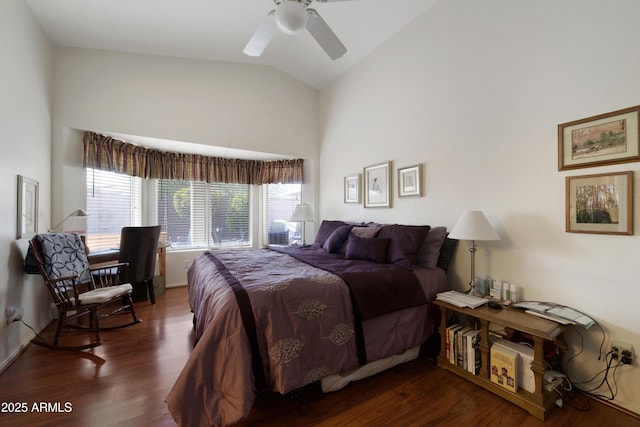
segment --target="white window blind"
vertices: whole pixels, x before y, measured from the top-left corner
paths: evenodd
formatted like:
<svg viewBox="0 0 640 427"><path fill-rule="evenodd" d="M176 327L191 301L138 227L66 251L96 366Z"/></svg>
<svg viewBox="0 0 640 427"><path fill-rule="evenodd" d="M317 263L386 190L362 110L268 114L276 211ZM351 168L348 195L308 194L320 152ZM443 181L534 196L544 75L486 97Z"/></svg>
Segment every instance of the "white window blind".
<svg viewBox="0 0 640 427"><path fill-rule="evenodd" d="M245 184L210 183L186 181L166 180L158 180L158 203L157 208L158 222L162 227L162 231L167 233L167 239L173 249L180 249L202 247L243 246L251 244L250 223L250 208L249 185Z"/></svg>
<svg viewBox="0 0 640 427"><path fill-rule="evenodd" d="M87 219L87 244L91 251L119 247L121 227L141 225L141 179L136 177L88 168L86 173L87 185L87 211L89 215Z"/></svg>
<svg viewBox="0 0 640 427"><path fill-rule="evenodd" d="M264 220L263 229L265 232L264 240L270 244L277 244L286 245L301 241L301 223L288 222L295 209L296 204L300 203L302 184L268 184L263 187Z"/></svg>

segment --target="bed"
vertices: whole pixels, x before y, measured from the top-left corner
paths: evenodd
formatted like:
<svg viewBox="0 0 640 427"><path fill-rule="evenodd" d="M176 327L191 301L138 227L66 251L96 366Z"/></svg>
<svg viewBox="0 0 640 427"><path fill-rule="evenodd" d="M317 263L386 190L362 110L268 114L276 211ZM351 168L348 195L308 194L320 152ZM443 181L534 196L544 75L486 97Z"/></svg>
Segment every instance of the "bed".
<svg viewBox="0 0 640 427"><path fill-rule="evenodd" d="M194 315L194 332L197 342L190 357L167 397L168 409L179 426L220 426L232 424L247 416L258 393L269 390L285 394L319 380L325 392L336 390L355 380L416 357L420 346L437 331L438 311L432 304L437 293L448 289L446 270L456 242L446 237L446 228L440 227L398 225L358 224L325 220L321 223L314 244L297 247L279 247L245 250L210 250L198 256L188 270L189 303Z"/></svg>

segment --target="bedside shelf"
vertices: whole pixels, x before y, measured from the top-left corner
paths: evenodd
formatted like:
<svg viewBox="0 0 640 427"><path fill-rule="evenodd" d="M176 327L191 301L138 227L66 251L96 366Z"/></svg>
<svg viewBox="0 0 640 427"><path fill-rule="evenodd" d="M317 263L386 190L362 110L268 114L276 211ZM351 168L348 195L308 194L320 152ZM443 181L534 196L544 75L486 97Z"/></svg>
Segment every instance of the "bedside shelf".
<svg viewBox="0 0 640 427"><path fill-rule="evenodd" d="M490 308L485 305L474 309L458 307L436 299L435 304L441 308L441 322L440 326L441 344L441 351L438 357L438 366L454 373L519 406L543 421L555 402L556 394L543 389L543 377L545 369L543 346L545 341L557 341L561 339L565 327L555 322L527 314L520 310L507 308L500 310ZM531 335L534 342L534 357L531 367L534 375L535 385L535 391L531 393L519 388L515 393L492 382L490 378L489 341L489 326L492 322L505 327ZM480 334L479 349L481 354L482 366L479 374L475 375L447 361L443 353L445 348L446 324L447 316L449 312L459 313L477 320L480 325Z"/></svg>

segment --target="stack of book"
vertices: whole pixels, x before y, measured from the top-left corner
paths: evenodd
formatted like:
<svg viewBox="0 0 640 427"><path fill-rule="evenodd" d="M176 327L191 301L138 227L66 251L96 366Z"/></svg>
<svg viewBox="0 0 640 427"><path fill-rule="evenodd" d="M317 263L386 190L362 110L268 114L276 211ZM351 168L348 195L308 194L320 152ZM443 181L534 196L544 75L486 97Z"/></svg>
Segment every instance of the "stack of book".
<svg viewBox="0 0 640 427"><path fill-rule="evenodd" d="M478 343L480 339L480 330L476 330L469 327L465 327L461 325L455 324L446 328L445 345L444 351L446 360L451 363L476 375L480 372L481 364L481 360L480 353L478 349Z"/></svg>

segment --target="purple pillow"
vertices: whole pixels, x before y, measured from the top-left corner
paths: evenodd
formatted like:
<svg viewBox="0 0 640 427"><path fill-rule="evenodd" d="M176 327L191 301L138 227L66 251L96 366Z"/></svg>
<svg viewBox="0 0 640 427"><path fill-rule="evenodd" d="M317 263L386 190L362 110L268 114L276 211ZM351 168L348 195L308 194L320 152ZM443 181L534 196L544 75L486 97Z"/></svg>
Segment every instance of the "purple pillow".
<svg viewBox="0 0 640 427"><path fill-rule="evenodd" d="M417 254L416 263L417 264L427 268L436 268L438 260L443 243L447 235L446 227L431 227Z"/></svg>
<svg viewBox="0 0 640 427"><path fill-rule="evenodd" d="M334 221L330 220L323 220L320 226L315 239L315 244L321 247L332 233L338 228L342 226L347 225L345 222L337 220Z"/></svg>
<svg viewBox="0 0 640 427"><path fill-rule="evenodd" d="M408 267L415 264L418 252L429 231L430 226L391 225L382 227L376 238L386 238L390 240L387 257L387 262Z"/></svg>
<svg viewBox="0 0 640 427"><path fill-rule="evenodd" d="M334 230L325 241L323 245L323 249L329 253L336 253L340 252L348 238L350 232L353 226L349 225L343 225Z"/></svg>
<svg viewBox="0 0 640 427"><path fill-rule="evenodd" d="M345 259L364 260L379 263L387 263L387 252L390 241L389 239L381 238L361 238L349 233L349 235L346 248Z"/></svg>

